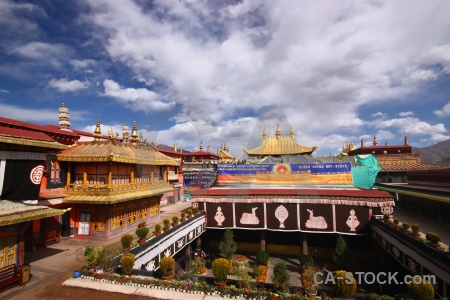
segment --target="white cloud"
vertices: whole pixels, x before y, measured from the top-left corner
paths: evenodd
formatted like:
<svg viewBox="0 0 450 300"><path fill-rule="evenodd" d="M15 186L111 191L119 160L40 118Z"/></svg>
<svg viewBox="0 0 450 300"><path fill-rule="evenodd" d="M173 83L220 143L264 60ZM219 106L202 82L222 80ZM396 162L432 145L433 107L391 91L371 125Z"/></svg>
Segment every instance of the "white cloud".
<svg viewBox="0 0 450 300"><path fill-rule="evenodd" d="M9 91L5 89L1 89L0 87L0 93L9 93Z"/></svg>
<svg viewBox="0 0 450 300"><path fill-rule="evenodd" d="M434 113L436 115L439 117L443 117L450 116L450 102L449 102L440 110L435 110Z"/></svg>
<svg viewBox="0 0 450 300"><path fill-rule="evenodd" d="M386 113L380 112L376 112L378 113L374 113L370 116L375 117L386 117L387 115Z"/></svg>
<svg viewBox="0 0 450 300"><path fill-rule="evenodd" d="M398 115L401 117L405 117L414 116L414 113L410 111L405 111L407 112L400 112Z"/></svg>
<svg viewBox="0 0 450 300"><path fill-rule="evenodd" d="M53 125L58 116L57 111L53 110L41 109L29 109L18 107L18 106L0 103L1 116L4 117L17 120L29 122L39 122L37 123L47 122Z"/></svg>
<svg viewBox="0 0 450 300"><path fill-rule="evenodd" d="M173 107L174 103L170 101L168 102L162 101L162 97L156 93L147 89L143 88L122 88L119 84L112 80L107 79L103 81L104 91L103 96L109 97L113 98L135 110L139 110L143 109L147 111L155 110L158 111L162 111L167 110Z"/></svg>
<svg viewBox="0 0 450 300"><path fill-rule="evenodd" d="M74 91L82 90L88 88L89 84L89 82L82 82L78 80L74 80L70 81L64 78L59 78L61 79L51 79L48 85L49 87L54 88L61 92L76 92Z"/></svg>
<svg viewBox="0 0 450 300"><path fill-rule="evenodd" d="M438 133L442 133L447 131L444 124L440 123L433 125L426 123L417 118L407 117L405 118L399 118L387 120L384 120L380 122L375 124L375 127L385 129L383 128L397 127L399 133L413 135L429 134L430 135Z"/></svg>

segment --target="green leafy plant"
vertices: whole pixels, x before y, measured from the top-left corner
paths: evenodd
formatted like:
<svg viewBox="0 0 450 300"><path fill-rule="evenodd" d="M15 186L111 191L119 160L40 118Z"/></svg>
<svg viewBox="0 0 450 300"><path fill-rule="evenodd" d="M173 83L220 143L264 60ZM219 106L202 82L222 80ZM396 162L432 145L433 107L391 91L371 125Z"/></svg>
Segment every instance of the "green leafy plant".
<svg viewBox="0 0 450 300"><path fill-rule="evenodd" d="M268 265L270 258L269 254L268 253L264 251L261 251L256 253L256 259L259 265L264 265L264 266Z"/></svg>
<svg viewBox="0 0 450 300"><path fill-rule="evenodd" d="M131 253L126 253L121 257L120 262L121 270L123 274L128 274L132 273L133 268L135 260L135 255Z"/></svg>
<svg viewBox="0 0 450 300"><path fill-rule="evenodd" d="M163 220L164 228L170 228L170 219L168 218L164 218Z"/></svg>
<svg viewBox="0 0 450 300"><path fill-rule="evenodd" d="M394 218L393 222L396 227L400 226L399 225L399 221L400 222L398 218Z"/></svg>
<svg viewBox="0 0 450 300"><path fill-rule="evenodd" d="M230 271L230 264L227 259L223 258L218 258L213 261L211 266L215 279L216 283L221 284L225 283L227 279L227 277Z"/></svg>
<svg viewBox="0 0 450 300"><path fill-rule="evenodd" d="M311 255L307 254L301 254L300 253L299 258L300 265L305 266L306 266L314 264L314 259Z"/></svg>
<svg viewBox="0 0 450 300"><path fill-rule="evenodd" d="M172 220L173 224L175 224L179 223L179 217L177 215L173 215L175 216L172 216Z"/></svg>
<svg viewBox="0 0 450 300"><path fill-rule="evenodd" d="M155 232L160 232L161 230L161 225L159 223L155 224L155 225L154 229L155 227Z"/></svg>
<svg viewBox="0 0 450 300"><path fill-rule="evenodd" d="M258 265L252 265L252 275L253 277L257 277L260 276L260 272L261 273Z"/></svg>
<svg viewBox="0 0 450 300"><path fill-rule="evenodd" d="M353 276L349 274L345 271L343 270L339 270L334 273L334 287L336 290L339 296L347 299L348 298L355 292L356 288L356 281L353 277ZM349 283L350 279L353 282Z"/></svg>
<svg viewBox="0 0 450 300"><path fill-rule="evenodd" d="M190 261L188 270L190 274L202 274L205 269L205 260L201 257L196 257L195 259Z"/></svg>
<svg viewBox="0 0 450 300"><path fill-rule="evenodd" d="M191 217L193 213L192 209L188 209L187 213L188 211L188 216Z"/></svg>
<svg viewBox="0 0 450 300"><path fill-rule="evenodd" d="M187 215L183 212L181 212L180 217L181 215L181 220L184 221L184 220L186 216Z"/></svg>
<svg viewBox="0 0 450 300"><path fill-rule="evenodd" d="M334 262L334 267L333 265L334 270L338 270L342 269L351 270L354 264L354 261L353 256L343 236L339 235L337 240L336 243L335 250L332 256L332 258Z"/></svg>
<svg viewBox="0 0 450 300"><path fill-rule="evenodd" d="M133 236L131 234L127 233L128 234L124 234L121 238L121 244L124 250L130 248L133 238Z"/></svg>
<svg viewBox="0 0 450 300"><path fill-rule="evenodd" d="M275 265L273 272L273 280L274 288L275 288L277 292L286 293L289 291L290 285L290 278L288 273L286 264L282 262L280 262Z"/></svg>
<svg viewBox="0 0 450 300"><path fill-rule="evenodd" d="M101 245L100 246L92 247L87 246L84 252L85 262L87 266L100 266L101 262L103 258L103 253L104 249Z"/></svg>
<svg viewBox="0 0 450 300"><path fill-rule="evenodd" d="M439 244L439 243L441 239L439 235L435 233L431 232L428 232L426 235L426 240L430 242L430 243L435 245Z"/></svg>
<svg viewBox="0 0 450 300"><path fill-rule="evenodd" d="M230 270L230 274L234 275L238 282L239 287L244 288L248 287L250 282L252 278L249 274L249 264L247 259L243 260L239 260L239 261L235 260L233 261L233 265Z"/></svg>
<svg viewBox="0 0 450 300"><path fill-rule="evenodd" d="M418 235L420 231L420 226L418 224L414 224L411 226L412 234L414 235Z"/></svg>
<svg viewBox="0 0 450 300"><path fill-rule="evenodd" d="M192 209L194 215L196 215L197 214L199 210L197 206L194 206Z"/></svg>
<svg viewBox="0 0 450 300"><path fill-rule="evenodd" d="M405 222L402 222L402 230L404 231L408 231L410 227L409 223Z"/></svg>
<svg viewBox="0 0 450 300"><path fill-rule="evenodd" d="M234 242L234 237L233 233L230 229L226 229L223 236L218 248L221 254L227 258L229 260L231 259L234 254L237 250L237 245L235 241Z"/></svg>
<svg viewBox="0 0 450 300"><path fill-rule="evenodd" d="M383 220L387 222L388 221L390 220L390 215L388 214L384 214L383 216Z"/></svg>
<svg viewBox="0 0 450 300"><path fill-rule="evenodd" d="M139 227L138 229L137 227L135 234L136 232L136 234L139 238L141 240L145 240L147 237L149 232L149 228L147 227Z"/></svg>
<svg viewBox="0 0 450 300"><path fill-rule="evenodd" d="M432 284L426 281L420 281L422 282L416 283L412 282L406 286L406 289L408 294L411 299L416 300L430 300L434 298L434 288Z"/></svg>
<svg viewBox="0 0 450 300"><path fill-rule="evenodd" d="M103 251L102 259L100 261L99 267L103 269L105 271L112 269L114 261L115 256L116 257L120 254L120 250L108 248L105 248Z"/></svg>
<svg viewBox="0 0 450 300"><path fill-rule="evenodd" d="M170 277L174 275L175 267L175 261L172 257L168 256L167 257L163 257L160 262L160 269L164 277Z"/></svg>

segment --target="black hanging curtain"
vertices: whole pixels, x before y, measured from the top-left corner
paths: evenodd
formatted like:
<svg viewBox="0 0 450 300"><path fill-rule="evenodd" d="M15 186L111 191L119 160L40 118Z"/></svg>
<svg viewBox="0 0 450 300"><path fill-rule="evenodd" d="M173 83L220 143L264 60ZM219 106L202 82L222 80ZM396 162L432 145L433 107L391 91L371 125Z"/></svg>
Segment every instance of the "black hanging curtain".
<svg viewBox="0 0 450 300"><path fill-rule="evenodd" d="M44 161L30 160L1 160L0 167L0 199L11 200L37 200L39 195L40 185L44 168Z"/></svg>

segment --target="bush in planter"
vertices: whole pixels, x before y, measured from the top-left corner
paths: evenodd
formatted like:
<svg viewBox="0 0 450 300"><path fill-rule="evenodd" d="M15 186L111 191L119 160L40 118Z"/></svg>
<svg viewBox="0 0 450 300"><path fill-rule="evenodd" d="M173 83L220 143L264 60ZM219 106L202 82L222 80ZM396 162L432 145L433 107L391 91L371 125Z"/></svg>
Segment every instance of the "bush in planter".
<svg viewBox="0 0 450 300"><path fill-rule="evenodd" d="M406 286L406 289L408 294L411 299L418 300L430 300L434 298L434 288L432 284L428 282L424 281L419 282L421 283L416 283L412 282Z"/></svg>
<svg viewBox="0 0 450 300"><path fill-rule="evenodd" d="M196 215L197 214L199 210L197 206L194 206L192 210L194 215Z"/></svg>
<svg viewBox="0 0 450 300"><path fill-rule="evenodd" d="M343 270L339 270L334 273L334 286L339 296L347 299L348 298L355 292L356 288L356 281L351 274L347 274L347 272ZM353 282L349 283L350 279L350 277L352 281Z"/></svg>
<svg viewBox="0 0 450 300"><path fill-rule="evenodd" d="M95 267L100 266L102 259L103 259L104 251L103 247L100 245L101 246L91 247L86 247L84 254L85 261L87 266L91 267Z"/></svg>
<svg viewBox="0 0 450 300"><path fill-rule="evenodd" d="M174 225L178 224L179 222L179 217L177 215L173 215L175 216L172 216L172 221Z"/></svg>
<svg viewBox="0 0 450 300"><path fill-rule="evenodd" d="M120 250L108 248L103 250L103 255L100 263L99 266L101 268L106 272L112 272L113 270L113 265L115 256L116 257L120 254Z"/></svg>
<svg viewBox="0 0 450 300"><path fill-rule="evenodd" d="M228 260L224 258L216 258L212 263L211 268L212 266L212 271L214 275L216 283L221 284L225 283L227 281L227 277L229 273L230 269L230 264Z"/></svg>
<svg viewBox="0 0 450 300"><path fill-rule="evenodd" d="M136 234L139 238L141 240L146 240L147 237L149 232L149 228L147 227L139 227L138 229L137 227L135 234L136 232Z"/></svg>
<svg viewBox="0 0 450 300"><path fill-rule="evenodd" d="M170 228L170 220L169 218L165 218L163 219L164 229L168 230L166 229Z"/></svg>
<svg viewBox="0 0 450 300"><path fill-rule="evenodd" d="M414 235L418 235L420 231L420 226L418 224L414 224L411 226L412 234Z"/></svg>
<svg viewBox="0 0 450 300"><path fill-rule="evenodd" d="M128 274L132 273L133 268L135 260L135 255L131 253L127 253L123 255L120 260L120 264L121 270L123 274Z"/></svg>
<svg viewBox="0 0 450 300"><path fill-rule="evenodd" d="M169 277L174 276L175 266L175 261L172 257L168 256L167 257L163 257L160 262L160 269L164 277Z"/></svg>
<svg viewBox="0 0 450 300"><path fill-rule="evenodd" d="M426 235L426 240L430 242L431 244L435 245L439 244L439 243L441 239L439 235L435 233L431 232L428 232Z"/></svg>
<svg viewBox="0 0 450 300"><path fill-rule="evenodd" d="M286 264L282 262L280 262L275 265L273 272L273 280L274 288L275 288L277 292L286 293L289 291L290 285L290 278L288 273Z"/></svg>
<svg viewBox="0 0 450 300"><path fill-rule="evenodd" d="M159 223L155 224L155 225L154 229L155 227L155 232L160 232L161 230L161 225Z"/></svg>
<svg viewBox="0 0 450 300"><path fill-rule="evenodd" d="M186 218L186 214L183 212L182 211L180 215L181 217L181 221L184 222Z"/></svg>
<svg viewBox="0 0 450 300"><path fill-rule="evenodd" d="M399 222L400 222L398 218L394 218L393 222L396 228L400 227L399 226Z"/></svg>
<svg viewBox="0 0 450 300"><path fill-rule="evenodd" d="M314 263L314 259L311 255L307 254L300 254L299 257L299 262L301 266L306 266L315 264Z"/></svg>
<svg viewBox="0 0 450 300"><path fill-rule="evenodd" d="M252 276L255 278L261 275L259 274L261 273L258 265L252 265Z"/></svg>
<svg viewBox="0 0 450 300"><path fill-rule="evenodd" d="M383 219L385 222L389 222L390 218L390 215L389 214L385 214L383 215Z"/></svg>
<svg viewBox="0 0 450 300"><path fill-rule="evenodd" d="M270 258L269 254L268 253L264 251L261 251L256 253L256 259L259 265L264 265L264 266L268 265Z"/></svg>
<svg viewBox="0 0 450 300"><path fill-rule="evenodd" d="M227 258L229 260L231 259L233 255L237 250L237 245L235 241L234 242L234 237L233 233L230 229L226 229L223 236L218 248L221 254Z"/></svg>
<svg viewBox="0 0 450 300"><path fill-rule="evenodd" d="M205 259L201 257L195 257L195 259L190 261L188 271L191 274L203 274L203 273L206 269L205 264L206 266Z"/></svg>
<svg viewBox="0 0 450 300"><path fill-rule="evenodd" d="M409 223L405 222L402 222L402 230L404 231L408 231L410 227Z"/></svg>
<svg viewBox="0 0 450 300"><path fill-rule="evenodd" d="M192 217L192 213L193 213L192 209L188 209L187 213L188 211L188 218Z"/></svg>
<svg viewBox="0 0 450 300"><path fill-rule="evenodd" d="M133 236L131 234L127 233L128 234L124 234L121 238L121 244L123 248L123 249L127 249L130 248L132 240L133 240Z"/></svg>

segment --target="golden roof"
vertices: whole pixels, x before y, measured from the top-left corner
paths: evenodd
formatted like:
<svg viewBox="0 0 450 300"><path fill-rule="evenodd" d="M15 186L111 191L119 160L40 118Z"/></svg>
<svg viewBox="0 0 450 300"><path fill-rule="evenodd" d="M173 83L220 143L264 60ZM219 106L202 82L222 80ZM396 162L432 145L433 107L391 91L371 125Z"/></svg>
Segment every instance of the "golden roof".
<svg viewBox="0 0 450 300"><path fill-rule="evenodd" d="M57 155L58 161L87 162L112 162L138 164L149 165L178 165L178 162L171 158L159 152L153 147L137 145L125 144L111 140L109 141L100 141L82 142L74 145L70 148Z"/></svg>
<svg viewBox="0 0 450 300"><path fill-rule="evenodd" d="M253 149L243 149L249 155L276 155L299 154L310 154L318 148L316 146L312 147L306 147L295 143L295 136L279 136L277 137L268 137L262 139L262 145Z"/></svg>
<svg viewBox="0 0 450 300"><path fill-rule="evenodd" d="M67 210L56 209L50 208L46 206L27 206L22 204L18 204L18 206L10 209L0 210L0 226L5 226L25 222L33 220L57 216L64 214ZM1 201L7 201L6 199Z"/></svg>
<svg viewBox="0 0 450 300"><path fill-rule="evenodd" d="M219 149L217 155L219 155L220 159L234 159L234 156L232 155L227 151L223 149Z"/></svg>

